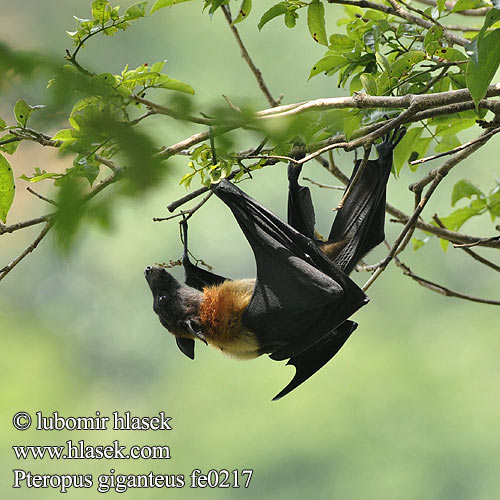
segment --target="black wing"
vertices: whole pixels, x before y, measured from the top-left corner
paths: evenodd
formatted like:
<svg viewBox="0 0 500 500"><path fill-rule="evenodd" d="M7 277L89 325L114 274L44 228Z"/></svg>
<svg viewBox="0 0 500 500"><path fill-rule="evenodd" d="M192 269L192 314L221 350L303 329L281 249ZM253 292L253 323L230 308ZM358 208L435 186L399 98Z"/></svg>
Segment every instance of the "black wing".
<svg viewBox="0 0 500 500"><path fill-rule="evenodd" d="M341 324L360 307L367 303L368 299L358 286L343 272L336 267L316 246L312 240L300 233L228 181L224 180L212 187L216 195L229 206L253 250L256 261L257 271L255 290L243 317L243 324L257 334L263 353L269 353L273 360L291 359L291 364L302 352L308 359L308 376L299 375L300 381L293 384L294 388L324 365L334 354L324 361L322 356L314 362L314 355L306 356L306 351Z"/></svg>
<svg viewBox="0 0 500 500"><path fill-rule="evenodd" d="M327 243L338 243L345 242L342 248L333 258L335 265L347 274L351 272L359 260L373 248L383 241L384 237L385 204L386 200L386 186L391 170L393 159L393 151L407 130L402 127L384 137L382 142L376 146L379 156L377 160L369 160L359 178L349 194L342 208L338 211L330 232ZM310 194L297 195L308 188L299 185L295 177L295 183L289 182L289 223L304 234L310 235L309 225L314 224L314 212L311 208ZM359 168L361 161L357 160L351 178L350 185ZM301 214L302 218L297 217L296 214ZM302 228L308 228L306 233Z"/></svg>
<svg viewBox="0 0 500 500"><path fill-rule="evenodd" d="M289 183L288 198L288 224L301 233L312 239L314 238L315 222L315 214L310 191L308 187L299 185L298 178L302 169L302 165L295 165L291 162L288 166L288 179Z"/></svg>
<svg viewBox="0 0 500 500"><path fill-rule="evenodd" d="M384 230L386 195L386 188L393 162L393 150L405 134L406 129L395 130L392 135L387 135L377 147L379 156L377 160L369 160L359 178L348 195L342 208L338 211L330 232L328 241L333 243L347 240L347 244L333 260L338 267L348 274L352 271L359 260L373 248L384 240ZM348 188L360 165L361 161L357 160Z"/></svg>
<svg viewBox="0 0 500 500"><path fill-rule="evenodd" d="M328 362L341 348L358 325L354 322L347 320L335 329L328 333L306 350L299 354L290 358L286 365L292 365L296 367L296 371L295 375L288 385L277 395L272 400L278 400L290 392L310 377Z"/></svg>

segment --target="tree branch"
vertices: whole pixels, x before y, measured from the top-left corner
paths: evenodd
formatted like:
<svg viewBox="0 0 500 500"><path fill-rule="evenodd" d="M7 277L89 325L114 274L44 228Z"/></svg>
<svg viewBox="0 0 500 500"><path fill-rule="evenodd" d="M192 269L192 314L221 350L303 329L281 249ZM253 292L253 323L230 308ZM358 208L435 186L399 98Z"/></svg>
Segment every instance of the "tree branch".
<svg viewBox="0 0 500 500"><path fill-rule="evenodd" d="M467 16L484 16L492 8L488 7L482 7L484 8L472 9L468 9L460 11L455 13L456 14ZM456 1L447 1L445 4L445 9L451 12L456 4ZM418 2L435 7L437 6L436 0L417 0Z"/></svg>
<svg viewBox="0 0 500 500"><path fill-rule="evenodd" d="M421 199L416 209L405 225L399 236L396 239L387 257L383 260L367 282L363 285L363 290L366 291L386 268L392 259L398 254L400 246L405 239L406 234L413 228L427 203L439 184L452 168L472 154L485 143L476 142L460 152L456 153L441 166L438 170L431 185L425 194ZM420 196L422 190L414 192Z"/></svg>
<svg viewBox="0 0 500 500"><path fill-rule="evenodd" d="M415 165L453 154L462 150L468 147L468 146L477 142L484 142L486 136L492 136L500 132L500 127L491 130L485 134L485 135L472 140L457 147L446 152L440 153L435 155L409 162L410 165Z"/></svg>
<svg viewBox="0 0 500 500"><path fill-rule="evenodd" d="M164 115L169 116L175 119L210 126L216 124L216 120L208 118L185 115L184 114L154 102L136 95L134 95L132 99L146 106L155 113Z"/></svg>
<svg viewBox="0 0 500 500"><path fill-rule="evenodd" d="M57 206L57 204L55 201L48 198L40 194L28 186L26 189L29 192L38 198L55 206Z"/></svg>
<svg viewBox="0 0 500 500"><path fill-rule="evenodd" d="M12 269L16 267L25 257L35 249L48 233L54 223L52 219L50 219L34 241L17 257L9 264L1 269L0 270L0 281L2 281Z"/></svg>
<svg viewBox="0 0 500 500"><path fill-rule="evenodd" d="M12 233L19 230L46 222L50 220L50 219L56 214L53 213L45 215L32 219L31 219L14 224L8 226L0 223L0 235L7 233Z"/></svg>
<svg viewBox="0 0 500 500"><path fill-rule="evenodd" d="M405 9L404 9L394 0L386 0L391 4L392 8L366 0L327 0L328 3L337 4L341 4L357 6L363 8L368 8L386 13L387 14L391 14L428 29L435 25L434 23L412 14ZM444 37L450 42L459 45L464 46L468 43L467 39L455 35L447 30L443 30Z"/></svg>
<svg viewBox="0 0 500 500"><path fill-rule="evenodd" d="M261 72L254 64L240 36L238 29L234 26L229 7L228 5L222 5L221 8L232 32L240 48L242 58L243 58L254 75L262 92L266 98L270 106L274 107L278 105L278 101L274 99L262 76Z"/></svg>
<svg viewBox="0 0 500 500"><path fill-rule="evenodd" d="M418 276L413 273L409 267L396 257L395 259L396 265L402 269L404 274L411 278L422 286L433 291L445 296L459 298L470 301L485 304L496 305L500 305L500 301L479 298L466 294L454 291L448 288Z"/></svg>
<svg viewBox="0 0 500 500"><path fill-rule="evenodd" d="M500 273L500 266L498 266L494 263L486 259L480 255L473 251L468 248L469 245L454 245L455 248L463 248L461 249L475 260L488 267ZM441 228L445 228L444 224L438 216L437 214L433 214L433 219ZM497 242L500 238L500 236L494 238Z"/></svg>

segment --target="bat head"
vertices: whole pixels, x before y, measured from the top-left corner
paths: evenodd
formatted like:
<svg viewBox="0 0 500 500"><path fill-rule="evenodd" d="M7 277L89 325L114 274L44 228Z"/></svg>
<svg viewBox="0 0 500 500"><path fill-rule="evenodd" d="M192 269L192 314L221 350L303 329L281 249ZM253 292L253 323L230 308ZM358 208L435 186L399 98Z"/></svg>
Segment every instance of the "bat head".
<svg viewBox="0 0 500 500"><path fill-rule="evenodd" d="M168 330L176 336L187 337L199 336L198 332L200 323L198 309L202 299L202 293L197 290L188 287L182 284L167 272L164 268L152 266L149 266L145 269L144 274L153 295L153 309L159 317L161 324Z"/></svg>

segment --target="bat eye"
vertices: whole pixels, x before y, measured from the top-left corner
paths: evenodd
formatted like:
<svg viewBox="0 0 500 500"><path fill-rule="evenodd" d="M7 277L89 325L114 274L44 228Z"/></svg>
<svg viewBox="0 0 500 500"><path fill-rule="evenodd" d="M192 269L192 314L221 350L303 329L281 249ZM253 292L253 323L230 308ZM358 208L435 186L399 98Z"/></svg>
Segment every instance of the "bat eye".
<svg viewBox="0 0 500 500"><path fill-rule="evenodd" d="M167 297L165 295L161 295L158 299L158 303L161 304L161 305L166 303L167 301Z"/></svg>

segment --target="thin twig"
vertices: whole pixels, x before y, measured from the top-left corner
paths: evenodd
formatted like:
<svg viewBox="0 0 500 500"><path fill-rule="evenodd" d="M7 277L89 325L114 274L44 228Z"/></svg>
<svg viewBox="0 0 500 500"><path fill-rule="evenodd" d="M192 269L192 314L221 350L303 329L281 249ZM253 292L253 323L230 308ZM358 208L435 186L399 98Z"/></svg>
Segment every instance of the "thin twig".
<svg viewBox="0 0 500 500"><path fill-rule="evenodd" d="M466 16L485 16L492 7L483 7L475 9L468 9L453 13ZM451 12L455 6L457 2L455 1L449 1L445 2L445 9ZM416 0L422 3L435 7L437 6L436 0Z"/></svg>
<svg viewBox="0 0 500 500"><path fill-rule="evenodd" d="M28 192L29 192L38 198L55 206L57 206L57 204L55 201L48 198L38 193L30 187L29 186L26 188Z"/></svg>
<svg viewBox="0 0 500 500"><path fill-rule="evenodd" d="M485 243L494 242L500 241L500 236L496 236L492 237L486 238L481 238L476 241L477 242L470 243L454 244L453 246L456 248L466 248L475 246L482 245Z"/></svg>
<svg viewBox="0 0 500 500"><path fill-rule="evenodd" d="M404 5L408 10L416 13L434 24L440 28L444 31L445 27L438 22L437 20L430 16L420 9L413 7L407 3L403 0L398 0L399 2L400 3ZM391 4L392 6L392 2L390 2Z"/></svg>
<svg viewBox="0 0 500 500"><path fill-rule="evenodd" d="M151 110L154 110L155 113L164 115L169 116L176 119L195 123L205 125L213 125L217 123L217 121L213 119L209 118L204 118L187 115L184 114L161 105L137 95L133 95L133 100L145 105Z"/></svg>
<svg viewBox="0 0 500 500"><path fill-rule="evenodd" d="M50 220L55 214L51 212L51 214L44 215L36 218L27 220L14 224L8 226L0 223L0 235L7 233L12 233L19 230L46 222Z"/></svg>
<svg viewBox="0 0 500 500"><path fill-rule="evenodd" d="M416 165L439 158L453 154L464 149L470 145L476 142L483 142L486 136L492 136L500 132L500 127L497 127L486 133L486 135L481 136L459 146L448 151L427 157L416 160L408 163L411 165Z"/></svg>
<svg viewBox="0 0 500 500"><path fill-rule="evenodd" d="M204 132L195 134L169 147L163 148L158 154L158 158L166 159L174 155L195 145L205 141L210 138L210 134L209 130ZM237 126L229 126L225 127L219 127L212 130L213 136L224 134L228 132L237 128Z"/></svg>
<svg viewBox="0 0 500 500"><path fill-rule="evenodd" d="M0 281L4 279L10 271L14 268L30 253L35 249L48 233L54 222L53 220L48 220L43 230L39 234L35 240L17 257L9 264L0 270Z"/></svg>
<svg viewBox="0 0 500 500"><path fill-rule="evenodd" d="M410 185L409 189L415 193L422 192L423 188L439 176L446 175L455 165L454 161L451 159L441 166L431 171L419 181ZM452 158L457 157L464 151L474 151L486 143L492 136L500 131L500 128L484 133L474 140L468 142L461 147L456 148L457 151L453 153ZM465 157L466 157L471 153L469 152Z"/></svg>
<svg viewBox="0 0 500 500"><path fill-rule="evenodd" d="M128 123L129 126L133 126L139 123L150 116L155 115L158 113L153 109L148 109L145 113L138 117L134 119L129 122Z"/></svg>
<svg viewBox="0 0 500 500"><path fill-rule="evenodd" d="M500 266L499 266L485 258L473 251L467 247L471 245L454 245L455 248L463 248L461 249L475 260L488 267L500 273ZM437 214L433 214L433 219L441 228L445 228L444 224ZM500 239L500 235L499 237L495 239Z"/></svg>
<svg viewBox="0 0 500 500"><path fill-rule="evenodd" d="M320 188L323 188L335 190L345 190L345 186L338 186L323 184L313 180L307 177L304 177L303 179Z"/></svg>
<svg viewBox="0 0 500 500"><path fill-rule="evenodd" d="M0 141L0 146L2 146L6 145L10 143L17 142L21 141L22 139L18 137L10 137L12 138L1 140Z"/></svg>
<svg viewBox="0 0 500 500"><path fill-rule="evenodd" d="M392 7L392 8L385 5L376 3L368 0L327 0L328 3L350 5L357 6L363 8L368 8L397 16L406 20L413 24L416 24L427 29L431 28L435 24L410 13L404 9L394 0L388 0ZM462 37L457 36L446 30L443 31L444 37L449 41L458 45L465 46L468 42L468 40Z"/></svg>
<svg viewBox="0 0 500 500"><path fill-rule="evenodd" d="M396 265L402 269L404 274L411 278L422 286L447 297L453 297L484 304L496 305L500 305L500 301L480 298L454 291L448 288L414 274L409 267L396 257L395 259Z"/></svg>
<svg viewBox="0 0 500 500"><path fill-rule="evenodd" d="M226 5L222 5L221 8L232 32L240 48L242 58L244 59L257 80L259 87L265 96L270 106L274 107L280 104L273 97L263 78L260 70L256 67L247 50L241 38L238 30L233 23L229 7Z"/></svg>
<svg viewBox="0 0 500 500"><path fill-rule="evenodd" d="M206 203L213 193L211 190L197 205L190 209L186 210L182 210L178 213L171 216L161 218L157 217L153 218L153 222L159 222L171 220L178 217L183 216L187 220L199 209Z"/></svg>
<svg viewBox="0 0 500 500"><path fill-rule="evenodd" d="M222 94L222 98L223 97L230 108L239 113L243 113L242 112L241 108L232 103L228 96Z"/></svg>
<svg viewBox="0 0 500 500"><path fill-rule="evenodd" d="M114 172L120 169L120 167L113 162L113 161L98 154L95 154L95 159L102 164L106 166L111 170Z"/></svg>
<svg viewBox="0 0 500 500"><path fill-rule="evenodd" d="M446 25L445 28L450 31L471 32L478 32L482 29L481 28L462 25Z"/></svg>

